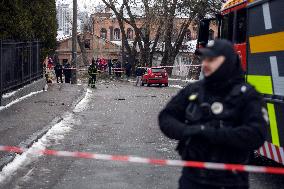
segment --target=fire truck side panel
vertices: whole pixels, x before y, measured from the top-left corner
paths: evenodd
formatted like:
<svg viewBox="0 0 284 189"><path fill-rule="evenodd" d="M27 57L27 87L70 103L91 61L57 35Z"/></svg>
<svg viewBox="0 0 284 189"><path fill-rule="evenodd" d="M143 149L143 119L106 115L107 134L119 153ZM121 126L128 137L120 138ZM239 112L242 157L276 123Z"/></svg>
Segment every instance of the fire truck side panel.
<svg viewBox="0 0 284 189"><path fill-rule="evenodd" d="M280 163L284 164L284 152L283 148L284 144L284 21L283 23L284 15L284 0L259 0L247 5L248 22L247 45L247 81L256 87L258 91L265 95L270 122L269 135L267 142L265 144L258 152L263 155Z"/></svg>

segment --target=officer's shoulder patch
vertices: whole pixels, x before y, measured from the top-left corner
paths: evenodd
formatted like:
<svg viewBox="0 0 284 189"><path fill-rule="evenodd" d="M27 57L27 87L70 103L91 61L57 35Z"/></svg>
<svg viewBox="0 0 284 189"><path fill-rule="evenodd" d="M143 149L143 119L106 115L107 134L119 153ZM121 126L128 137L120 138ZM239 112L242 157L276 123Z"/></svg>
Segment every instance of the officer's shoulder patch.
<svg viewBox="0 0 284 189"><path fill-rule="evenodd" d="M198 95L198 93L191 93L193 94L189 95L188 99L190 100L188 101L193 101L197 99Z"/></svg>
<svg viewBox="0 0 284 189"><path fill-rule="evenodd" d="M246 85L242 85L240 90L241 90L242 93L245 93L247 90L248 89Z"/></svg>
<svg viewBox="0 0 284 189"><path fill-rule="evenodd" d="M231 92L232 97L233 96L236 96L247 93L249 91L254 88L250 85L246 83L244 83L239 85L238 85L233 88Z"/></svg>

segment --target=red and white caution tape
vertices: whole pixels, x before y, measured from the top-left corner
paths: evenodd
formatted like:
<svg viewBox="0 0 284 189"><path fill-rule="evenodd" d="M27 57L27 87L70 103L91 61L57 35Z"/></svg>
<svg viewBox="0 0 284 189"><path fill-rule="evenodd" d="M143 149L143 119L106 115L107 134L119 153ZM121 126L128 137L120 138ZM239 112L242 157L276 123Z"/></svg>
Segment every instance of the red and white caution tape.
<svg viewBox="0 0 284 189"><path fill-rule="evenodd" d="M168 67L170 68L173 67L171 68L178 67L201 67L201 65L180 65L176 66L160 66L162 67L166 67L164 68Z"/></svg>
<svg viewBox="0 0 284 189"><path fill-rule="evenodd" d="M175 66L158 66L153 68L168 68L183 67L201 67L201 65L179 65ZM139 67L137 68L142 68L146 69L150 67Z"/></svg>
<svg viewBox="0 0 284 189"><path fill-rule="evenodd" d="M94 159L98 160L117 161L124 162L139 163L156 165L165 166L172 166L187 167L203 169L231 171L248 172L259 173L280 174L284 174L284 168L273 167L257 166L243 165L237 164L233 164L213 163L209 162L187 161L178 160L158 159L143 158L141 157L129 156L113 155L82 152L59 151L53 150L33 150L35 149L29 151L29 153L37 155L45 155L61 157L71 157L75 158ZM14 146L0 146L0 151L8 152L21 153L28 151L28 149Z"/></svg>
<svg viewBox="0 0 284 189"><path fill-rule="evenodd" d="M116 73L124 73L124 71L125 73L124 68L112 68L113 72Z"/></svg>

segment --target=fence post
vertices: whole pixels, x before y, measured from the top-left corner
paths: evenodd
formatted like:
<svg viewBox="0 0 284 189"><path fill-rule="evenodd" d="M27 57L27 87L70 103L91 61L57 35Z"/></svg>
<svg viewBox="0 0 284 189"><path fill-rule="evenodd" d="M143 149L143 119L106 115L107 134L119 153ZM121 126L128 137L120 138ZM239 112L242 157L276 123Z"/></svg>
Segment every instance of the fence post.
<svg viewBox="0 0 284 189"><path fill-rule="evenodd" d="M25 82L24 81L24 52L25 48L24 50L24 45L21 44L20 49L21 47L21 83ZM26 44L25 42L24 44Z"/></svg>
<svg viewBox="0 0 284 189"><path fill-rule="evenodd" d="M0 107L2 104L2 74L3 76L2 71L3 73L2 66L2 55L3 57L2 52L2 40L0 40Z"/></svg>
<svg viewBox="0 0 284 189"><path fill-rule="evenodd" d="M38 41L36 41L35 44L35 49L34 47L36 55L36 60L35 64L36 68L35 71L36 69L36 76L38 79L39 75L39 65L38 50Z"/></svg>
<svg viewBox="0 0 284 189"><path fill-rule="evenodd" d="M29 72L30 77L29 81L30 79L29 83L32 83L32 73L33 59L33 43L31 42L29 42L30 46L29 44L29 70L30 74Z"/></svg>

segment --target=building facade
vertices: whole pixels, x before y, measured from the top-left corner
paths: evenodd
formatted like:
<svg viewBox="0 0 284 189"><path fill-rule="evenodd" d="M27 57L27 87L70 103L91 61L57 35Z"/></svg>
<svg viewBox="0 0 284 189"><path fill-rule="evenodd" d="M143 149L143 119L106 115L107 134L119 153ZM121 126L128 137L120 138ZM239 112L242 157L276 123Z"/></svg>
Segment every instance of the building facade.
<svg viewBox="0 0 284 189"><path fill-rule="evenodd" d="M122 40L122 36L118 21L111 11L110 10L106 8L105 10L91 15L91 19L93 20L93 33L96 35L106 39L110 41L120 41ZM185 37L185 42L188 41L197 39L197 34L198 28L195 24L191 24L188 28ZM133 41L135 37L134 31L133 27L128 24L129 23L124 23L127 39L129 41ZM185 18L176 18L174 21L175 28L173 32L174 34L178 35L178 32L182 24L185 20ZM217 26L211 24L210 29L210 34L209 39L213 39L217 37ZM154 40L157 28L154 25L153 28L150 32L150 40ZM138 27L143 27L144 21L141 17L140 19L136 19L136 23Z"/></svg>
<svg viewBox="0 0 284 189"><path fill-rule="evenodd" d="M57 3L57 15L58 27L58 31L62 33L62 35L71 35L72 33L72 27L71 23L72 19L72 9L71 9L69 4L63 4L59 3L58 5Z"/></svg>
<svg viewBox="0 0 284 189"><path fill-rule="evenodd" d="M79 34L82 40L84 35L85 40L83 41L82 41L85 48L88 61L90 63L93 58L98 59L96 58L114 59L118 59L119 53L120 55L121 50L120 46L117 45L107 40L94 35L92 33L88 32L89 33L81 34ZM56 51L57 56L60 64L64 64L68 62L71 63L72 57L72 37L67 37L57 42L58 43L58 47ZM77 62L79 66L84 66L82 58L82 53L80 47L80 46L77 42Z"/></svg>

